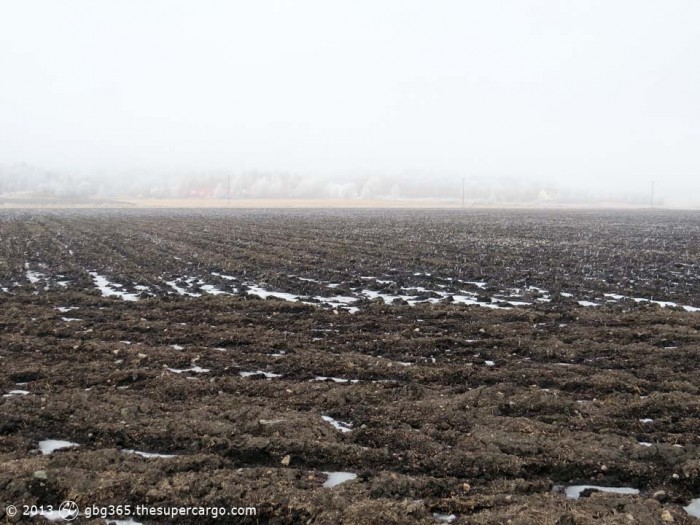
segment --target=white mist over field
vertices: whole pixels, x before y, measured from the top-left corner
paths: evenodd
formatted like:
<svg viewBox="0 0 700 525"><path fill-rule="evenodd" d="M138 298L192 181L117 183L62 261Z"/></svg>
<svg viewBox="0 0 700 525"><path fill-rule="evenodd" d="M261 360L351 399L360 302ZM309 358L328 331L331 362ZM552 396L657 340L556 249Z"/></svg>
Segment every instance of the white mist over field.
<svg viewBox="0 0 700 525"><path fill-rule="evenodd" d="M70 198L351 199L429 200L460 203L463 189L467 204L650 203L653 180L656 206L700 207L700 34L696 29L700 4L692 0L557 2L538 0L507 2L389 0L340 3L317 0L237 2L151 1L29 0L3 3L0 28L0 195Z"/></svg>

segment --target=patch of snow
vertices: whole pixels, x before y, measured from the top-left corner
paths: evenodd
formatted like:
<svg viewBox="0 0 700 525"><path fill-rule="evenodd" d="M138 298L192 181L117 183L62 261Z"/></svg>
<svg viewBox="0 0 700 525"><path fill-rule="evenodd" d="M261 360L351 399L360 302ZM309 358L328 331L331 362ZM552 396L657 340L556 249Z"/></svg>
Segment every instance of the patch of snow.
<svg viewBox="0 0 700 525"><path fill-rule="evenodd" d="M165 281L166 284L175 290L178 294L183 296L200 297L202 294L187 291L186 289L178 285L176 281ZM187 283L190 284L193 282L194 278L190 278Z"/></svg>
<svg viewBox="0 0 700 525"><path fill-rule="evenodd" d="M259 286L253 285L248 285L247 293L250 295L256 295L264 300L268 297L273 297L281 299L288 301L297 302L301 300L300 296L288 293L282 292L276 292L267 290Z"/></svg>
<svg viewBox="0 0 700 525"><path fill-rule="evenodd" d="M594 307L601 306L597 303L585 300L582 300L578 301L578 304L585 307Z"/></svg>
<svg viewBox="0 0 700 525"><path fill-rule="evenodd" d="M66 322L70 322L81 321L83 320L79 318L61 317L62 321Z"/></svg>
<svg viewBox="0 0 700 525"><path fill-rule="evenodd" d="M432 513L433 517L437 522L442 523L450 523L456 519L458 517L454 514L450 514Z"/></svg>
<svg viewBox="0 0 700 525"><path fill-rule="evenodd" d="M352 426L351 424L336 420L329 416L322 416L323 420L329 423L336 429L343 433L347 433L352 431Z"/></svg>
<svg viewBox="0 0 700 525"><path fill-rule="evenodd" d="M169 345L176 350L183 350L184 348L183 346L176 344L172 344L174 345Z"/></svg>
<svg viewBox="0 0 700 525"><path fill-rule="evenodd" d="M654 420L650 418L644 418L639 420L640 422L646 424L653 423Z"/></svg>
<svg viewBox="0 0 700 525"><path fill-rule="evenodd" d="M31 270L28 263L25 263L25 267L26 273L25 273L27 280L32 284L36 284L46 277L42 273Z"/></svg>
<svg viewBox="0 0 700 525"><path fill-rule="evenodd" d="M575 485L573 486L566 487L565 491L567 498L574 499L579 499L581 493L587 489L595 489L603 492L634 495L639 494L640 490L628 487L608 487L589 485Z"/></svg>
<svg viewBox="0 0 700 525"><path fill-rule="evenodd" d="M696 498L691 501L688 506L683 507L687 514L693 517L700 518L700 498Z"/></svg>
<svg viewBox="0 0 700 525"><path fill-rule="evenodd" d="M678 305L677 303L668 301L659 301L650 299L640 298L631 298L636 302L647 302L651 303L656 304L662 307L677 307ZM685 305L681 307L688 312L696 312L700 311L700 308Z"/></svg>
<svg viewBox="0 0 700 525"><path fill-rule="evenodd" d="M168 454L152 453L139 451L131 449L123 449L122 452L130 454L134 454L146 458L172 458L177 456L173 454Z"/></svg>
<svg viewBox="0 0 700 525"><path fill-rule="evenodd" d="M212 272L212 275L219 277L226 280L237 280L237 278L233 276L221 274L220 273Z"/></svg>
<svg viewBox="0 0 700 525"><path fill-rule="evenodd" d="M486 360L485 363L486 366L495 366L495 362L494 361Z"/></svg>
<svg viewBox="0 0 700 525"><path fill-rule="evenodd" d="M571 293L565 292L561 292L560 294L562 297L571 298L573 297L573 294Z"/></svg>
<svg viewBox="0 0 700 525"><path fill-rule="evenodd" d="M619 294L607 293L603 296L615 300L619 300L629 298L638 303L642 302L646 302L656 304L662 307L676 307L680 306L677 303L669 301L661 301L650 299L638 297L629 297ZM681 308L689 312L696 312L700 311L700 308L687 305L681 305Z"/></svg>
<svg viewBox="0 0 700 525"><path fill-rule="evenodd" d="M339 295L337 296L327 297L319 296L315 296L314 299L318 300L318 301L331 304L333 306L344 306L356 302L359 298L351 296L345 296Z"/></svg>
<svg viewBox="0 0 700 525"><path fill-rule="evenodd" d="M475 305L495 309L510 309L510 307L502 306L494 303L492 298L491 303L487 303L478 301L474 295L470 294L471 295L454 295L452 296L454 304L460 304Z"/></svg>
<svg viewBox="0 0 700 525"><path fill-rule="evenodd" d="M290 275L289 277L296 278L301 281L306 282L320 283L322 282L316 279L308 278L297 276Z"/></svg>
<svg viewBox="0 0 700 525"><path fill-rule="evenodd" d="M2 395L2 397L9 398L7 397L22 396L27 395L31 392L24 390L14 389L16 390L11 390L7 393Z"/></svg>
<svg viewBox="0 0 700 525"><path fill-rule="evenodd" d="M499 299L499 301L502 301L507 303L513 306L529 306L533 303L521 301L515 301L504 299Z"/></svg>
<svg viewBox="0 0 700 525"><path fill-rule="evenodd" d="M648 447L654 446L653 445L653 443L647 442L641 442L641 441L637 443L641 446Z"/></svg>
<svg viewBox="0 0 700 525"><path fill-rule="evenodd" d="M180 374L183 373L187 372L202 373L207 373L211 370L205 369L198 366L194 366L188 369L177 369L166 367L166 369L174 373Z"/></svg>
<svg viewBox="0 0 700 525"><path fill-rule="evenodd" d="M95 272L88 272L92 277L96 287L99 289L104 297L119 297L126 301L136 301L139 299L137 295L113 289L116 288L121 288L122 285L110 282L107 278Z"/></svg>
<svg viewBox="0 0 700 525"><path fill-rule="evenodd" d="M353 480L357 478L357 474L349 472L322 472L328 476L327 480L324 482L323 487L327 488L331 488L343 483L349 481Z"/></svg>
<svg viewBox="0 0 700 525"><path fill-rule="evenodd" d="M641 298L634 298L633 296L632 300L639 303L640 302L645 302L657 304L663 307L670 306L676 306L676 303L669 302L663 301L656 301L651 299Z"/></svg>
<svg viewBox="0 0 700 525"><path fill-rule="evenodd" d="M51 454L53 452L60 449L80 446L76 443L73 443L68 441L48 439L49 440L43 440L39 442L39 450L45 455Z"/></svg>
<svg viewBox="0 0 700 525"><path fill-rule="evenodd" d="M55 307L55 309L59 311L61 313L65 313L70 312L70 311L79 309L79 307L75 306L71 306L69 307Z"/></svg>
<svg viewBox="0 0 700 525"><path fill-rule="evenodd" d="M421 293L425 292L428 293L434 292L433 291L421 286L411 286L405 288L406 290L415 291ZM441 292L435 292L438 293L443 293Z"/></svg>
<svg viewBox="0 0 700 525"><path fill-rule="evenodd" d="M337 383L356 383L360 381L356 379L352 380L341 378L332 377L320 376L316 376L315 378L310 381L323 381L330 380Z"/></svg>
<svg viewBox="0 0 700 525"><path fill-rule="evenodd" d="M257 375L263 375L266 379L270 379L274 378L281 377L282 374L277 374L269 372L261 371L256 371L252 372L239 372L239 375L244 378Z"/></svg>
<svg viewBox="0 0 700 525"><path fill-rule="evenodd" d="M385 294L375 291L366 289L360 290L360 294L366 297L371 300L378 298L382 298L385 303L390 303L397 299L401 299L406 300L411 299L415 296L406 295L402 296L397 295Z"/></svg>
<svg viewBox="0 0 700 525"><path fill-rule="evenodd" d="M207 284L205 284L200 286L200 288L210 295L234 295L230 292L226 292L217 288L213 285Z"/></svg>

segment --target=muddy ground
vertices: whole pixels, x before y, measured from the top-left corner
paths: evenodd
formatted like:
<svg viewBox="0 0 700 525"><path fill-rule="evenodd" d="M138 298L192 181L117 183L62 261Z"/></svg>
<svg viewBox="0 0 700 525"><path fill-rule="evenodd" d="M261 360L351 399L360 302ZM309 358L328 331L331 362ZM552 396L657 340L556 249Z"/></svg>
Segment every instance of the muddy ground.
<svg viewBox="0 0 700 525"><path fill-rule="evenodd" d="M43 522L46 518L6 515L5 505L55 505L69 498L83 508L89 505L208 506L253 506L257 516L179 519L176 523L433 524L593 524L700 523L682 508L700 495L700 311L700 212L363 211L94 211L0 212L0 476L0 522ZM563 493L571 484L638 488L638 496L586 491L576 501ZM39 442L64 439L78 446L41 454ZM330 488L324 486L330 471L356 473L356 478ZM112 288L100 288L95 275L108 277ZM73 523L106 523L83 515ZM173 457L142 457L131 450ZM135 519L138 523L161 523L169 520ZM285 297L259 298L273 291Z"/></svg>

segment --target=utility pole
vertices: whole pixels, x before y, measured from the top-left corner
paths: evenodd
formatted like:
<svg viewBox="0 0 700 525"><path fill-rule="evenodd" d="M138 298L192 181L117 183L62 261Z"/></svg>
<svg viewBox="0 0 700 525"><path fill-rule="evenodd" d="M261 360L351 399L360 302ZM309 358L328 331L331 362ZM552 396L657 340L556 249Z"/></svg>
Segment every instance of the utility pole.
<svg viewBox="0 0 700 525"><path fill-rule="evenodd" d="M465 204L465 179L463 176L462 181L462 208L464 208Z"/></svg>
<svg viewBox="0 0 700 525"><path fill-rule="evenodd" d="M655 181L652 180L651 183L651 199L650 204L651 202L651 208L655 207L654 206L654 189Z"/></svg>

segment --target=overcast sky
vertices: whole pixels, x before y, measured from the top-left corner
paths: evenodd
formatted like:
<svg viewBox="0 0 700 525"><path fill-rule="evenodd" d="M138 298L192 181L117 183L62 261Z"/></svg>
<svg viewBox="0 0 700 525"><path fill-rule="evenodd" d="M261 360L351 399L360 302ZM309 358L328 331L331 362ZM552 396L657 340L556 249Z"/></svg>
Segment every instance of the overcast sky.
<svg viewBox="0 0 700 525"><path fill-rule="evenodd" d="M51 169L103 170L261 169L337 177L351 172L421 172L444 176L498 176L576 184L645 187L655 178L658 186L700 199L700 4L697 0L561 1L511 0L234 1L116 0L0 0L0 164L23 162Z"/></svg>

